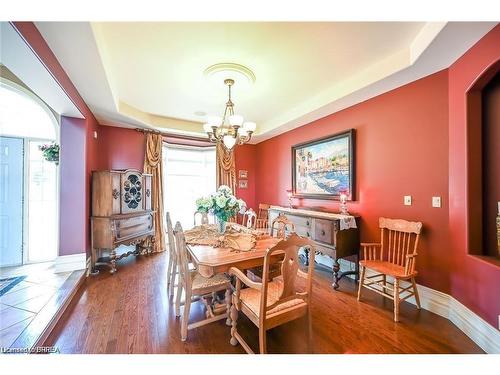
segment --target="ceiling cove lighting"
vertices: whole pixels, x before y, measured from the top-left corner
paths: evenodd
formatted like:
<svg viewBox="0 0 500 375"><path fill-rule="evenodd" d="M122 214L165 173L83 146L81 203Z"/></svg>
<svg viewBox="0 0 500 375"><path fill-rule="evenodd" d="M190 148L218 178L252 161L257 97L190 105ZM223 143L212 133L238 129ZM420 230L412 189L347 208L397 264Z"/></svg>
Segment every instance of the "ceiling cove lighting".
<svg viewBox="0 0 500 375"><path fill-rule="evenodd" d="M229 78L224 80L224 84L228 87L228 100L226 104L225 110L222 118L218 116L208 116L203 128L207 134L210 142L217 143L222 143L229 152L237 145L241 145L249 142L253 133L256 128L256 122L245 122L242 116L234 114L234 104L231 99L231 88L235 82L234 80Z"/></svg>

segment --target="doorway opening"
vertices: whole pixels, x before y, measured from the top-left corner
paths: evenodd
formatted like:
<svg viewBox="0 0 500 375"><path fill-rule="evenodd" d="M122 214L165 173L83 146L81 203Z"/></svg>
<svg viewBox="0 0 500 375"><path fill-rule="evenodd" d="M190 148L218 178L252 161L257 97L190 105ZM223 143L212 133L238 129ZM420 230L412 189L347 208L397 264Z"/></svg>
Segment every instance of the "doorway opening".
<svg viewBox="0 0 500 375"><path fill-rule="evenodd" d="M57 143L59 138L59 127L56 118L50 109L37 97L27 89L2 78L0 84L0 239L0 268L11 267L40 262L53 261L58 255L58 196L58 168L55 162L45 160L39 146L46 144Z"/></svg>

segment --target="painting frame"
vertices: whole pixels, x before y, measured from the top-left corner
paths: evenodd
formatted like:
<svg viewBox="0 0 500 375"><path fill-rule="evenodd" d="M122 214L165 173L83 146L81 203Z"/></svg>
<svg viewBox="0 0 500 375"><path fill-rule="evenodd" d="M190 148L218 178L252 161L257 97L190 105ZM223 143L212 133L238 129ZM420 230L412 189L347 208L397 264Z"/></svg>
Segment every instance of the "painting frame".
<svg viewBox="0 0 500 375"><path fill-rule="evenodd" d="M297 152L304 149L328 143L346 138L348 142L348 166L349 170L348 183L349 184L347 198L350 202L355 200L356 196L355 173L355 129L351 129L339 133L294 145L291 147L292 167L292 197L297 198L326 199L331 200L340 200L341 193L305 193L297 190L297 178L296 174L297 170Z"/></svg>

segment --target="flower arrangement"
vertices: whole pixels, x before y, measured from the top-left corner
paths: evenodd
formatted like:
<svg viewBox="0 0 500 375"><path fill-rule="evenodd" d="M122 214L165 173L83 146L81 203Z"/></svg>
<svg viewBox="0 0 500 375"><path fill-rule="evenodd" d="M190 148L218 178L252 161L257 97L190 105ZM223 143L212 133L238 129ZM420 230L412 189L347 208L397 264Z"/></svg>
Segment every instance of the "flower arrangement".
<svg viewBox="0 0 500 375"><path fill-rule="evenodd" d="M220 231L222 232L227 221L238 213L244 213L246 210L246 204L242 199L238 199L232 194L232 190L226 185L221 185L215 193L213 193L206 197L202 197L196 200L196 205L197 211L207 213L209 212L215 216L221 226Z"/></svg>
<svg viewBox="0 0 500 375"><path fill-rule="evenodd" d="M46 161L55 162L57 166L59 163L59 158L60 146L57 144L53 143L51 144L44 144L39 146L39 150L42 151L43 156Z"/></svg>

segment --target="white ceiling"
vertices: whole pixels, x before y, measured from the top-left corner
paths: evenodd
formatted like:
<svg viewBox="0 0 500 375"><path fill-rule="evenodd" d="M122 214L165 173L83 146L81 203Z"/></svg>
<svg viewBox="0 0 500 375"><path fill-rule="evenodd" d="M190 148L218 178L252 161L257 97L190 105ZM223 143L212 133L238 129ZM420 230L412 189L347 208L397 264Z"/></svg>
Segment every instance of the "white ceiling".
<svg viewBox="0 0 500 375"><path fill-rule="evenodd" d="M227 96L226 88L203 77L203 70L216 63L231 62L246 65L256 74L256 83L250 87L236 81L233 91L235 112L258 124L256 135L259 141L380 93L448 66L496 24L494 23L448 23L399 22L261 23L246 22L236 23L162 23L126 22L104 23L37 22L37 26L93 112L102 123L129 126L159 127L185 133L201 132L203 118L194 114L198 111L221 116Z"/></svg>

